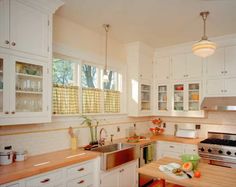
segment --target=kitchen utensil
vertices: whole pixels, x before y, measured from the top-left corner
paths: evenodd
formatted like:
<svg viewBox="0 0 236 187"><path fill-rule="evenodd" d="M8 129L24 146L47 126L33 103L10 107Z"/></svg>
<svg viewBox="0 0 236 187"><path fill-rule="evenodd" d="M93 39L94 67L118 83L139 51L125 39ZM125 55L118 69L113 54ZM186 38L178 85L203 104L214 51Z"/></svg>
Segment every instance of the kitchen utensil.
<svg viewBox="0 0 236 187"><path fill-rule="evenodd" d="M186 174L188 177L188 178L192 178L192 176L185 171L183 169L182 172Z"/></svg>
<svg viewBox="0 0 236 187"><path fill-rule="evenodd" d="M15 161L23 161L27 159L28 158L28 154L27 151L18 151L17 150L16 155Z"/></svg>
<svg viewBox="0 0 236 187"><path fill-rule="evenodd" d="M13 151L11 150L4 150L0 152L0 165L8 165L12 163L13 161Z"/></svg>

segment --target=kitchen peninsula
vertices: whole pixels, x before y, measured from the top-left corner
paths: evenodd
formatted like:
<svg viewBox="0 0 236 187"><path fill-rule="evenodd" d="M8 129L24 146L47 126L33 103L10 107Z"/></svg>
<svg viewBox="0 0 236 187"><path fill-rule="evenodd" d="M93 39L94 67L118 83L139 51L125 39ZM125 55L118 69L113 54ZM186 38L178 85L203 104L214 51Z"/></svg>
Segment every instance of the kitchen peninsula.
<svg viewBox="0 0 236 187"><path fill-rule="evenodd" d="M216 166L215 166L200 162L198 166L198 170L201 171L202 175L200 178L184 179L180 179L172 178L171 176L167 175L159 170L159 166L162 165L175 162L176 163L180 163L181 161L176 159L165 157L158 160L144 166L138 169L138 172L141 174L161 179L163 179L171 183L177 184L182 186L191 187L230 187L235 186L236 182L236 169L231 168L227 168Z"/></svg>

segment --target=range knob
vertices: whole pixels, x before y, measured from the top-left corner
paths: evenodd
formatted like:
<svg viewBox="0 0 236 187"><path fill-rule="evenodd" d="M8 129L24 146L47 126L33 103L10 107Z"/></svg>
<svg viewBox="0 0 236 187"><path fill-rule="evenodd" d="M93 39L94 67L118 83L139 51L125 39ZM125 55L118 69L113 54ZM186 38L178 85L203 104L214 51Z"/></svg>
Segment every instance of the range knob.
<svg viewBox="0 0 236 187"><path fill-rule="evenodd" d="M204 150L203 146L200 150L203 152Z"/></svg>
<svg viewBox="0 0 236 187"><path fill-rule="evenodd" d="M213 151L210 149L208 149L208 152L211 153Z"/></svg>
<svg viewBox="0 0 236 187"><path fill-rule="evenodd" d="M231 152L229 151L226 152L227 155L231 155Z"/></svg>
<svg viewBox="0 0 236 187"><path fill-rule="evenodd" d="M219 150L218 153L221 154L224 152L221 150Z"/></svg>

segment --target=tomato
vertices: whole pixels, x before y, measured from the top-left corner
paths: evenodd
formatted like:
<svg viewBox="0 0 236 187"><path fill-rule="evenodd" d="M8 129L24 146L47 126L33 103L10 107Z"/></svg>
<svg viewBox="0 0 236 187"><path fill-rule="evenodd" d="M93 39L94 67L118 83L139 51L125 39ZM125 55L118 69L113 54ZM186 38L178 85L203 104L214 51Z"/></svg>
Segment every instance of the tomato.
<svg viewBox="0 0 236 187"><path fill-rule="evenodd" d="M200 178L201 174L200 171L195 171L194 173L194 177L199 178Z"/></svg>

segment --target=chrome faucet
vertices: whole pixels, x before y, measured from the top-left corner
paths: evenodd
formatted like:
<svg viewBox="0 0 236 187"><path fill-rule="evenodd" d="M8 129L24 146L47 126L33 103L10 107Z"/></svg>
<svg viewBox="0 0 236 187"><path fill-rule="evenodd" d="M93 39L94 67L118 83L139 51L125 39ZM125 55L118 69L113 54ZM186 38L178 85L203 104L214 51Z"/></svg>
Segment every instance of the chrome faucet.
<svg viewBox="0 0 236 187"><path fill-rule="evenodd" d="M107 132L105 128L101 128L99 135L99 143L101 146L105 145L105 140L107 136ZM104 130L105 136L106 137L102 137L102 133Z"/></svg>

